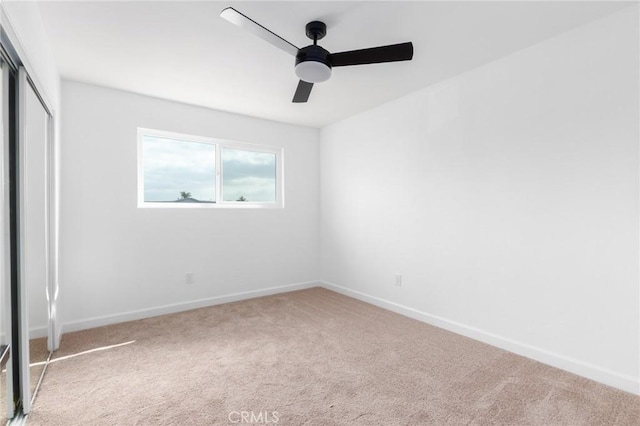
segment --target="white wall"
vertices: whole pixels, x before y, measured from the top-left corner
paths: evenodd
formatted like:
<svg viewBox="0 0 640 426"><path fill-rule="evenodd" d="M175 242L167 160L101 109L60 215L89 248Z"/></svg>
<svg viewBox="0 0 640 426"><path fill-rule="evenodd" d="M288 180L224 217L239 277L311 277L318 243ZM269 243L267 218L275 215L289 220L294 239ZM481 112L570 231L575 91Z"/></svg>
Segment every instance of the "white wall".
<svg viewBox="0 0 640 426"><path fill-rule="evenodd" d="M168 311L156 308L237 293L255 291L272 287L314 281L319 278L319 211L318 130L245 117L74 82L63 82L63 130L61 188L61 238L60 253L61 313L65 331ZM140 127L284 147L285 209L137 209L137 127ZM184 285L186 272L194 272L195 285Z"/></svg>
<svg viewBox="0 0 640 426"><path fill-rule="evenodd" d="M633 392L638 392L639 358L639 110L638 5L634 6L454 78L322 129L321 136L321 269L324 280L339 290ZM395 272L404 276L401 288L392 283Z"/></svg>

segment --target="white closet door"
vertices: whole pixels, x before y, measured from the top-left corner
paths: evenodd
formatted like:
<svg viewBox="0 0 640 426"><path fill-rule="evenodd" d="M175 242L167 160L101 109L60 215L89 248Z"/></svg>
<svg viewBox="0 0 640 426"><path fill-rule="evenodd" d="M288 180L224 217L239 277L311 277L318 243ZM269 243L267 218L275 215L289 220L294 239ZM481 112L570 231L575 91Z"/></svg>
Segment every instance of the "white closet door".
<svg viewBox="0 0 640 426"><path fill-rule="evenodd" d="M20 379L22 391L23 413L28 414L31 408L30 375L29 331L28 312L28 288L26 284L29 274L25 256L27 249L26 226L24 218L27 209L25 193L27 186L27 177L26 170L27 160L26 155L27 133L27 90L28 84L26 71L20 67L18 78L18 160L18 198L19 236L18 241L19 263L19 294L20 322L19 326L20 336Z"/></svg>
<svg viewBox="0 0 640 426"><path fill-rule="evenodd" d="M9 166L10 159L9 150L8 114L9 102L8 96L9 90L9 71L6 64L0 59L0 139L2 143L2 148L0 152L0 172L2 183L0 190L0 238L0 345L11 347L11 310L10 289L11 285L10 228L10 189ZM1 419L3 421L14 416L13 391L13 377L10 356L8 359L4 359L1 367L6 369L4 379L5 388L0 390L4 393L5 405L2 409L6 417Z"/></svg>
<svg viewBox="0 0 640 426"><path fill-rule="evenodd" d="M48 195L47 166L48 114L36 93L28 82L24 69L19 69L19 156L20 272L21 342L21 377L23 410L26 415L30 410L31 398L48 354L46 339L49 329L49 311L47 291L48 277Z"/></svg>
<svg viewBox="0 0 640 426"><path fill-rule="evenodd" d="M29 338L32 343L36 338L44 342L36 347L31 346L32 350L36 349L42 352L46 352L46 338L48 333L49 311L47 297L47 287L48 275L47 270L48 242L47 233L48 223L47 214L48 210L47 201L47 134L48 114L30 85L26 89L26 135L24 150L25 159L23 189L24 209L22 217L25 227L25 243L23 257L27 266L24 278L27 290Z"/></svg>

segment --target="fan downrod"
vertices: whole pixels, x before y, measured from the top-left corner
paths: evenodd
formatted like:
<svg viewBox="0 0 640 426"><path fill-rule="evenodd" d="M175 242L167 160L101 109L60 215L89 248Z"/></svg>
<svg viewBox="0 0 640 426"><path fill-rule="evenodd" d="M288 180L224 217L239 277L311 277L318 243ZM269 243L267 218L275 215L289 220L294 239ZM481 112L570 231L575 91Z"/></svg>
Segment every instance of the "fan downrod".
<svg viewBox="0 0 640 426"><path fill-rule="evenodd" d="M307 23L305 28L307 37L314 41L314 44L318 40L322 39L326 34L326 24L322 22L318 21L314 21Z"/></svg>

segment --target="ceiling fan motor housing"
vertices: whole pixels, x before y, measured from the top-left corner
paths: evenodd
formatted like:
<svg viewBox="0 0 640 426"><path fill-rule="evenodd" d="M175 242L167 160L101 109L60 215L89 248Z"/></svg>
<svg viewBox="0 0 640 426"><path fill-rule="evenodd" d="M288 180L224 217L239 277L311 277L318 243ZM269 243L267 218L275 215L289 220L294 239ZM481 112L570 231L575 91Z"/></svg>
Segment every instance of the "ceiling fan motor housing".
<svg viewBox="0 0 640 426"><path fill-rule="evenodd" d="M331 64L329 60L329 52L320 46L316 45L310 45L298 50L296 57L296 75L302 80L312 83L316 83L328 80L331 76Z"/></svg>

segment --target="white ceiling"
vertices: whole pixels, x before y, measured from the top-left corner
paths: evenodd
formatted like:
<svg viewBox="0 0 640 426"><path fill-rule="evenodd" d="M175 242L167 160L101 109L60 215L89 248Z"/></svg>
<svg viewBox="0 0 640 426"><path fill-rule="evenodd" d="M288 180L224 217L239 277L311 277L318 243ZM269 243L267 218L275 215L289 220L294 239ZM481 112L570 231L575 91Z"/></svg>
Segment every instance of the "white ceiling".
<svg viewBox="0 0 640 426"><path fill-rule="evenodd" d="M312 2L187 2L183 1L107 2L66 2L46 1L39 4L61 77L191 104L284 122L318 127L347 117L494 60L622 8L630 3L600 2ZM304 25L311 20L323 20L328 26L328 34L319 44L333 52L411 41L414 45L414 61L338 68L329 81L315 85L307 104L292 104L291 100L298 82L294 73L294 58L260 39L219 18L220 10L232 6L299 47L310 44L304 33Z"/></svg>

